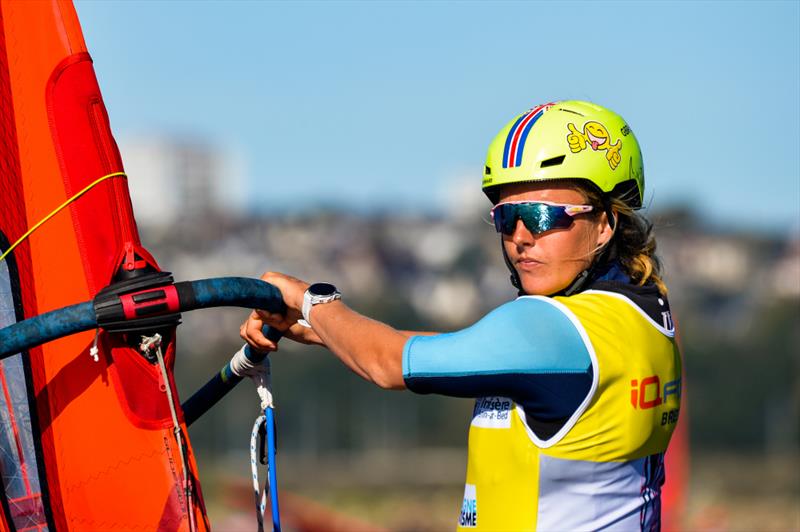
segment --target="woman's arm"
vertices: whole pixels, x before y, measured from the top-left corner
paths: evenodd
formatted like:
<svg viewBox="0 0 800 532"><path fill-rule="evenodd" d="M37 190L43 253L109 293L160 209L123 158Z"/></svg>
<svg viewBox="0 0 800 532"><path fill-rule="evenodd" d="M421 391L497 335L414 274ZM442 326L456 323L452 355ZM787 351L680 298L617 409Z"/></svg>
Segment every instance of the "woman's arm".
<svg viewBox="0 0 800 532"><path fill-rule="evenodd" d="M309 285L297 279L277 273L268 272L261 278L277 287L281 292L288 309L286 316L257 311L241 326L240 335L256 349L267 351L277 350L277 345L264 337L261 331L264 324L286 331L286 336L297 341L324 346L334 353L346 366L365 379L387 389L405 389L402 370L402 355L404 346L408 338L414 335L433 335L437 333L423 332L399 331L387 325L359 314L348 307L340 300L312 307L309 317L314 329L309 329L297 324L302 306L303 296Z"/></svg>
<svg viewBox="0 0 800 532"><path fill-rule="evenodd" d="M320 336L326 347L330 350L346 365L362 377L383 388L392 389L405 389L402 371L402 358L403 348L408 338L406 334L355 312L339 300L331 303L312 306L309 317L315 332Z"/></svg>
<svg viewBox="0 0 800 532"><path fill-rule="evenodd" d="M243 325L243 337L258 349L273 351L278 347L263 337L260 327L265 323L286 331L286 336L297 340L326 346L357 374L385 388L407 388L417 393L432 393L458 397L480 397L499 396L511 398L537 419L552 422L564 421L575 412L592 390L593 377L597 374L585 335L557 302L541 297L524 297L502 305L468 328L449 334L431 335L402 332L358 314L339 301L314 306L309 316L314 332L296 323L307 284L279 274L266 274L263 278L280 289L289 309L286 316L260 313Z"/></svg>

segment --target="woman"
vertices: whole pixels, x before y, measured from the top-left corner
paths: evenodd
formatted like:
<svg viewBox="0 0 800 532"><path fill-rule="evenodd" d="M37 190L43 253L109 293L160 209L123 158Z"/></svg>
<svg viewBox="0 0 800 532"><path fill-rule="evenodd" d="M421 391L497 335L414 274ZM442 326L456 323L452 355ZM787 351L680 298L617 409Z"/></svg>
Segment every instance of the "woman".
<svg viewBox="0 0 800 532"><path fill-rule="evenodd" d="M652 529L660 527L660 492L664 479L663 456L677 419L680 400L680 359L650 225L634 211L642 206L644 183L641 153L632 131L619 115L591 103L570 101L538 106L512 120L490 144L482 188L494 205L490 213L501 236L502 252L520 297L497 308L468 329L441 335L400 331L348 309L331 285L314 285L274 272L262 277L279 288L289 309L286 316L254 312L240 332L253 347L272 351L277 347L260 333L264 324L287 330L288 338L325 346L360 376L385 388L477 398L470 429L467 477L459 527L492 530L525 530Z"/></svg>

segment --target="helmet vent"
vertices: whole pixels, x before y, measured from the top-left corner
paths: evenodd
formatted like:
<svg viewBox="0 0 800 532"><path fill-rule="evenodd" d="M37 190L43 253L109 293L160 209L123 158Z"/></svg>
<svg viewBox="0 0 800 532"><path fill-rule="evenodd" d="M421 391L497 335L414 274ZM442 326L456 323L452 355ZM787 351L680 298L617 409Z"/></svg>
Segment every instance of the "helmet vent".
<svg viewBox="0 0 800 532"><path fill-rule="evenodd" d="M581 113L571 109L568 109L561 107L557 109L560 111L565 112L566 112L578 115L579 116L586 116Z"/></svg>
<svg viewBox="0 0 800 532"><path fill-rule="evenodd" d="M541 168L556 166L562 164L565 159L565 155L561 155L559 156L553 157L549 159L542 161L540 165Z"/></svg>
<svg viewBox="0 0 800 532"><path fill-rule="evenodd" d="M484 170L485 174L487 175L491 175L491 168L487 165Z"/></svg>

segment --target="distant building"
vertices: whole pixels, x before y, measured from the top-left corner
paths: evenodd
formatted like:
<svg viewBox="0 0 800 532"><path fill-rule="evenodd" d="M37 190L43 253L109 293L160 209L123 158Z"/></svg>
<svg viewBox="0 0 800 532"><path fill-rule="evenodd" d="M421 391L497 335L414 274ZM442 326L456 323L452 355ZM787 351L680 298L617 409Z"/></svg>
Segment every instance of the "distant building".
<svg viewBox="0 0 800 532"><path fill-rule="evenodd" d="M177 220L193 221L227 210L244 209L246 194L245 174L232 154L209 142L197 139L159 134L123 138L120 142L120 149L127 174L136 217L139 224L147 226L164 226L174 224Z"/></svg>
<svg viewBox="0 0 800 532"><path fill-rule="evenodd" d="M773 269L773 275L771 275L772 287L776 296L788 299L796 299L800 298L800 239L796 239L789 242L782 257L779 258Z"/></svg>

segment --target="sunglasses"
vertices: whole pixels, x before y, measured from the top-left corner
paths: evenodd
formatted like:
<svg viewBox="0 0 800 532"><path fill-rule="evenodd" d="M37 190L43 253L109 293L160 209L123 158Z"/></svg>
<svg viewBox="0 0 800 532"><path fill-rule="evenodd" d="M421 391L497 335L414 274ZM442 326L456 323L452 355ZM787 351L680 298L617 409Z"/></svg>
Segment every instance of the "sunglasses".
<svg viewBox="0 0 800 532"><path fill-rule="evenodd" d="M593 210L592 205L576 205L545 202L516 201L497 204L491 209L490 214L494 222L496 231L510 236L514 233L517 220L521 219L526 228L533 234L538 234L555 229L562 229L570 227L573 222L573 217L579 214L587 213Z"/></svg>

